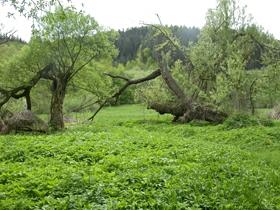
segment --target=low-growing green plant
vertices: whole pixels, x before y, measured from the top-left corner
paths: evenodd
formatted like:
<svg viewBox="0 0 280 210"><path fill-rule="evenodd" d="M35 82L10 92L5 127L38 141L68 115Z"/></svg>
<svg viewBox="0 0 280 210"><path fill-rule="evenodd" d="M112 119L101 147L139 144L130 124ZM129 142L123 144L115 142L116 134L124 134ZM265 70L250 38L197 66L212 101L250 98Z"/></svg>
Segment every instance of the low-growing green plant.
<svg viewBox="0 0 280 210"><path fill-rule="evenodd" d="M280 199L280 166L276 163L280 158L279 125L272 127L265 127L257 125L248 128L227 130L220 129L222 125L197 126L192 124L176 124L170 123L170 116L159 116L141 106L121 106L104 109L93 124L83 124L68 128L65 132L48 135L37 135L25 134L0 136L0 210L19 209L243 209L279 209Z"/></svg>

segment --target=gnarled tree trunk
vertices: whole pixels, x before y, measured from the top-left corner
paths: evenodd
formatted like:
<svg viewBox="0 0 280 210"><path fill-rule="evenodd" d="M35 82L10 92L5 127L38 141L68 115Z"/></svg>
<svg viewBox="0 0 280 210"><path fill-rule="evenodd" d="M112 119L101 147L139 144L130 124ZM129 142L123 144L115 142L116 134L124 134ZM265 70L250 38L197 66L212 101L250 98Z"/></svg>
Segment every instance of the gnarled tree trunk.
<svg viewBox="0 0 280 210"><path fill-rule="evenodd" d="M154 102L149 104L147 107L156 111L160 114L172 114L174 117L173 122L180 122L184 123L185 122L189 122L193 120L202 120L207 121L213 123L221 123L227 118L227 114L216 109L205 105L201 105L196 103L184 102L185 103L176 102L162 103L158 103Z"/></svg>
<svg viewBox="0 0 280 210"><path fill-rule="evenodd" d="M64 128L63 113L63 105L66 92L67 82L61 79L57 79L53 81L52 88L52 94L50 110L50 126L55 130L59 130Z"/></svg>

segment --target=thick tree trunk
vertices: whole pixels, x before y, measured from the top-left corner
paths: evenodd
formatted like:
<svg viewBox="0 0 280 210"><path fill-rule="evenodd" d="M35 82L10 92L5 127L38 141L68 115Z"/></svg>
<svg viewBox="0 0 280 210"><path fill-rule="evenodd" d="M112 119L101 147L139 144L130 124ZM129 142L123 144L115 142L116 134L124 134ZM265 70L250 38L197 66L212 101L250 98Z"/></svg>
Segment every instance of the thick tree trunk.
<svg viewBox="0 0 280 210"><path fill-rule="evenodd" d="M156 111L160 114L172 114L174 117L173 121L176 122L189 122L193 120L203 120L208 121L214 123L221 123L227 118L227 114L218 110L215 109L215 108L199 105L195 103L190 103L186 102L184 103L177 102L173 102L169 103L152 103L147 107Z"/></svg>
<svg viewBox="0 0 280 210"><path fill-rule="evenodd" d="M153 109L161 114L172 114L174 117L173 122L189 122L193 120L203 120L215 123L222 123L226 118L228 114L221 112L213 107L208 106L201 104L197 104L193 98L195 97L188 97L172 75L165 57L163 55L160 64L160 69L154 72L146 77L139 79L135 80L131 80L122 76L118 76L107 74L109 77L116 79L121 79L126 81L125 85L117 92L112 96L105 100L100 106L94 114L89 120L93 120L93 119L97 114L107 103L113 99L117 99L130 85L137 84L154 79L161 75L164 81L172 94L174 94L176 97L175 101L166 103L162 102L153 102L148 105L148 108Z"/></svg>
<svg viewBox="0 0 280 210"><path fill-rule="evenodd" d="M32 107L31 99L30 94L30 90L28 90L25 97L26 99L26 109L31 111Z"/></svg>
<svg viewBox="0 0 280 210"><path fill-rule="evenodd" d="M190 110L189 108L178 120L180 122L189 122L193 120L202 120L207 121L213 123L223 123L224 121L228 116L227 114L216 109L212 107L210 107L203 105L197 104L193 104L193 105Z"/></svg>
<svg viewBox="0 0 280 210"><path fill-rule="evenodd" d="M182 103L178 103L172 102L166 103L160 102L162 103L152 102L148 104L148 109L152 109L156 111L160 114L172 114L174 117L173 121L175 122L176 121L187 111L187 108L186 104Z"/></svg>
<svg viewBox="0 0 280 210"><path fill-rule="evenodd" d="M184 92L181 88L177 82L173 77L170 72L170 70L167 63L166 59L163 55L162 63L160 64L161 68L160 67L162 77L165 82L167 85L170 91L181 101L186 101L187 99L187 98Z"/></svg>
<svg viewBox="0 0 280 210"><path fill-rule="evenodd" d="M66 87L67 83L62 80L56 79L58 80L53 81L52 94L51 104L50 111L50 116L51 114L50 121L50 125L53 130L59 130L64 128L63 111L63 105L66 91Z"/></svg>

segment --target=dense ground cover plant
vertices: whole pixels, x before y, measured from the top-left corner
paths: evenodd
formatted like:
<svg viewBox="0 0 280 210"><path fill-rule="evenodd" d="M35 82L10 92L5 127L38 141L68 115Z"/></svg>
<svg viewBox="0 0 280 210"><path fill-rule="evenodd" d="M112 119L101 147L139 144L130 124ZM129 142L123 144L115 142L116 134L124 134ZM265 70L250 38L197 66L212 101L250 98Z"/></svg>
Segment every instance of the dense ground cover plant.
<svg viewBox="0 0 280 210"><path fill-rule="evenodd" d="M195 124L187 125L170 123L170 116L159 116L153 112L147 111L142 106L124 106L116 108L108 108L101 113L93 124L85 125L69 126L66 132L47 135L37 135L21 134L4 136L0 136L0 209L175 209L280 209L280 189L279 164L280 138L279 123L272 127L265 127L258 125L248 126L244 128L225 130L223 125L216 126Z"/></svg>

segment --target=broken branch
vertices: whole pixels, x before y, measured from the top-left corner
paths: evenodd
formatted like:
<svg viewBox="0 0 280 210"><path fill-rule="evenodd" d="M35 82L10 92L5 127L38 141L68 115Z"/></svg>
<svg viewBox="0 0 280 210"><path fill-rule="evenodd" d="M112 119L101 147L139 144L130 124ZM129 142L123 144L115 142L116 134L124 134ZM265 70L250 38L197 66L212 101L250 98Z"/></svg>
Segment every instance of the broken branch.
<svg viewBox="0 0 280 210"><path fill-rule="evenodd" d="M11 98L18 99L24 97L26 98L27 102L27 108L30 109L31 109L30 94L31 89L36 85L41 78L47 79L51 79L50 78L49 74L51 70L52 72L53 66L54 68L53 64L49 64L35 75L27 84L19 86L15 88L8 90L1 88L0 89L0 96L4 98L0 101L0 109L1 109L3 105L7 103Z"/></svg>
<svg viewBox="0 0 280 210"><path fill-rule="evenodd" d="M107 73L106 75L114 79L121 79L126 81L126 83L115 93L110 97L104 100L99 107L95 112L95 113L87 120L92 121L95 117L101 110L104 106L105 106L111 101L115 99L115 103L117 102L120 96L129 86L138 84L155 79L156 78L161 75L161 73L160 69L157 69L157 70L153 72L145 77L133 80L131 80L122 76L117 76L110 74Z"/></svg>

